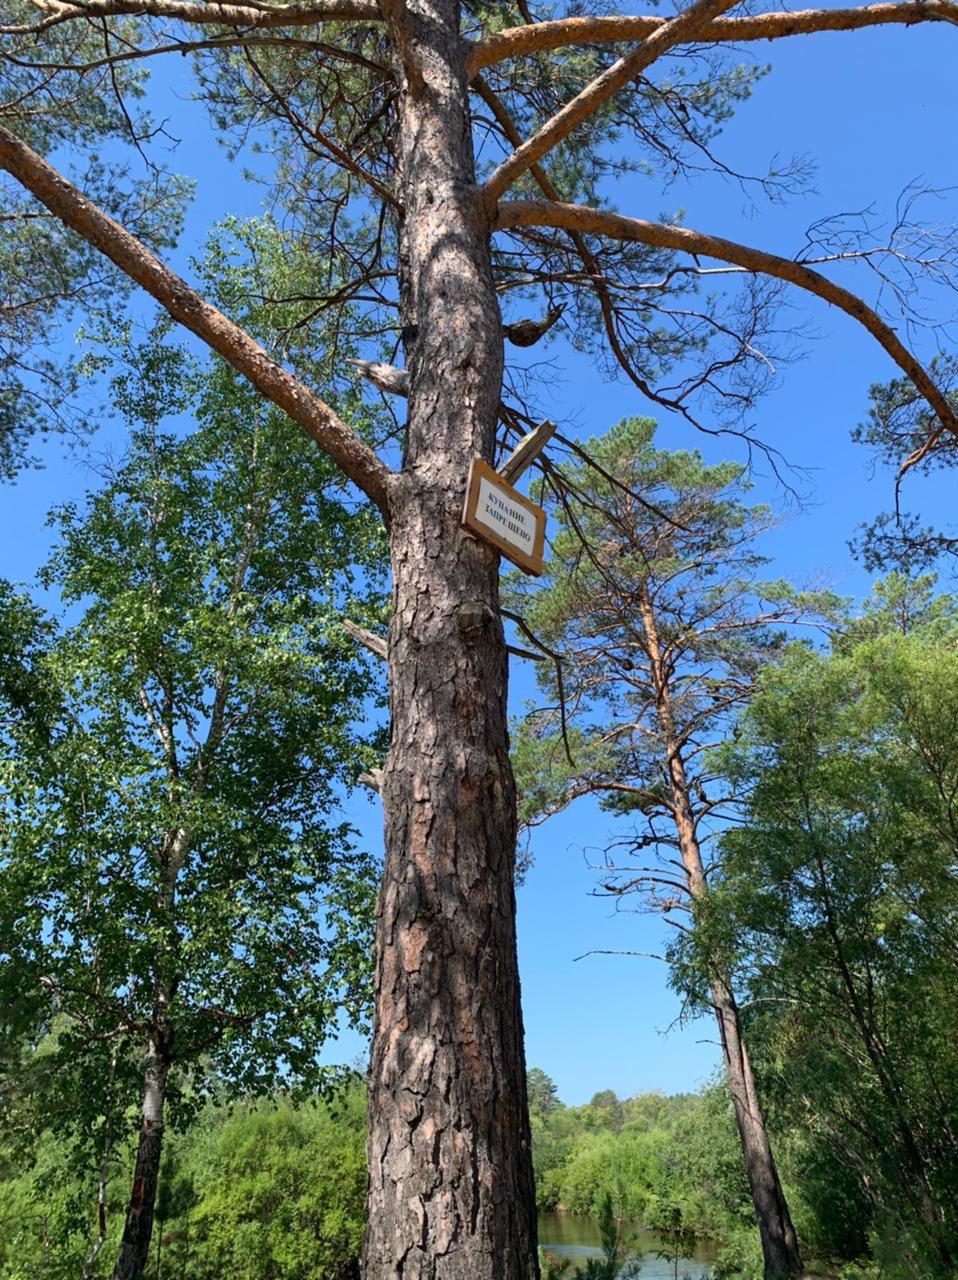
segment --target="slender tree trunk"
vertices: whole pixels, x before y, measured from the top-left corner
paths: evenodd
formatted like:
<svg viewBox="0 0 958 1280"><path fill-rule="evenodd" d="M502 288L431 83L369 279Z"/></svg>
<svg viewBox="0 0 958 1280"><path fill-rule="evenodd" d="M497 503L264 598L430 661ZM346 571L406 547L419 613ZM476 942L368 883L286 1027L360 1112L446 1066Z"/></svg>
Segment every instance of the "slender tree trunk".
<svg viewBox="0 0 958 1280"><path fill-rule="evenodd" d="M117 1260L112 1280L140 1280L148 1262L162 1144L164 1104L169 1064L156 1039L150 1039L146 1055L140 1131L134 1170L133 1183Z"/></svg>
<svg viewBox="0 0 958 1280"><path fill-rule="evenodd" d="M790 1280L803 1272L796 1236L771 1149L746 1047L742 1036L739 1014L733 994L721 979L713 979L711 986L712 1001L720 1034L727 1081L732 1100L763 1251L765 1280Z"/></svg>
<svg viewBox="0 0 958 1280"><path fill-rule="evenodd" d="M508 754L506 711L507 660L498 604L498 554L459 525L470 459L492 459L502 372L501 326L488 257L487 235L477 197L455 0L409 0L406 56L422 70L424 86L402 92L398 143L404 213L401 228L401 291L409 380L407 454L390 499L393 606L389 642L392 736L381 787L385 814L386 860L377 921L377 999L368 1091L368 1216L363 1267L365 1280L535 1280L537 1274L535 1214L516 955L514 890L515 794Z"/></svg>
<svg viewBox="0 0 958 1280"><path fill-rule="evenodd" d="M111 1058L109 1076L109 1098L105 1119L103 1143L98 1173L97 1188L97 1233L83 1266L83 1280L91 1280L97 1259L105 1244L107 1233L107 1184L110 1154L112 1149L115 1099L113 1095L118 1050L114 1042Z"/></svg>
<svg viewBox="0 0 958 1280"><path fill-rule="evenodd" d="M191 831L182 826L166 833L160 858L160 874L156 897L157 919L167 931L166 940L159 943L155 957L153 1018L144 1061L144 1081L140 1132L134 1169L133 1183L117 1260L112 1280L140 1280L147 1265L150 1248L162 1145L166 1088L172 1060L169 1018L173 994L170 969L170 941L172 937L176 881L190 846ZM194 789L197 795L202 788L201 763L197 770L200 781Z"/></svg>
<svg viewBox="0 0 958 1280"><path fill-rule="evenodd" d="M722 974L711 974L708 980L721 1043L726 1077L731 1096L763 1252L765 1280L793 1280L803 1274L803 1266L792 1221L771 1148L743 1036L738 1008L728 981ZM684 763L676 732L668 675L659 640L654 610L648 594L640 589L638 598L655 698L658 724L666 754L672 812L688 890L693 902L705 898L708 888Z"/></svg>

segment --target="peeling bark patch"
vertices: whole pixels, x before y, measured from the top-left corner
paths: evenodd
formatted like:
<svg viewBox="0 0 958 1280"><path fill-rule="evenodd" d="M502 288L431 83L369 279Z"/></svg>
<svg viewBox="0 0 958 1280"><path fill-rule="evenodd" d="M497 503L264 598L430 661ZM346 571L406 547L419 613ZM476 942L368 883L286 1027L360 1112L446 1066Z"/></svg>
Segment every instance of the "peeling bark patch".
<svg viewBox="0 0 958 1280"><path fill-rule="evenodd" d="M423 953L429 942L429 935L422 924L416 924L404 934L401 944L403 967L407 973L418 972L421 967L421 960Z"/></svg>

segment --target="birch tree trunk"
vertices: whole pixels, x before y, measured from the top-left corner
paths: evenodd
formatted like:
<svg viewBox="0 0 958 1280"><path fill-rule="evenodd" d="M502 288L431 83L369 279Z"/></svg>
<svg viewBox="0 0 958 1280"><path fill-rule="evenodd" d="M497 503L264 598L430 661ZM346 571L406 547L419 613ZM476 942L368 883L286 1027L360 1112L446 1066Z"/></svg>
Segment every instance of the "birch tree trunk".
<svg viewBox="0 0 958 1280"><path fill-rule="evenodd" d="M514 921L515 796L508 752L506 709L507 660L498 604L498 554L460 526L466 475L473 456L492 459L502 374L501 324L488 255L488 234L477 198L457 8L453 0L409 0L404 61L420 68L424 82L401 95L399 141L402 201L401 291L409 376L408 433L403 469L395 479L390 503L393 604L389 641L391 743L380 787L385 813L386 862L377 923L377 997L368 1094L368 1222L364 1250L364 1280L535 1280L538 1269Z"/></svg>
<svg viewBox="0 0 958 1280"><path fill-rule="evenodd" d="M142 1280L149 1256L162 1148L165 1097L169 1073L173 1062L169 1018L173 992L169 974L170 956L166 942L159 945L154 962L154 1006L144 1063L144 1082L140 1129L131 1194L112 1280ZM157 917L172 934L177 877L189 850L191 834L188 828L180 827L167 833L161 855L160 880L156 895ZM196 793L203 788L201 779Z"/></svg>
<svg viewBox="0 0 958 1280"><path fill-rule="evenodd" d="M156 1038L151 1038L148 1045L144 1068L144 1086L141 1110L141 1123L131 1192L116 1264L112 1280L138 1280L143 1274L148 1260L162 1147L163 1115L169 1064L161 1046Z"/></svg>

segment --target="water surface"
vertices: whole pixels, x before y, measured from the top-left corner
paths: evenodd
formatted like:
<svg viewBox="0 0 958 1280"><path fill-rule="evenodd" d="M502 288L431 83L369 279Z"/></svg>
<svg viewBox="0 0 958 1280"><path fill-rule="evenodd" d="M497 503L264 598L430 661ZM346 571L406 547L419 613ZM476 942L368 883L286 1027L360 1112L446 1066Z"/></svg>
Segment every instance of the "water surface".
<svg viewBox="0 0 958 1280"><path fill-rule="evenodd" d="M598 1222L590 1216L565 1213L539 1214L539 1242L544 1251L562 1257L570 1258L577 1270L590 1257L602 1257ZM649 1231L636 1231L634 1246L641 1256L641 1266L637 1274L643 1280L702 1280L709 1275L709 1268L715 1257L716 1248L708 1242L698 1242L689 1257L679 1259L677 1266L673 1260L661 1258L657 1251L667 1251L667 1243L659 1236Z"/></svg>

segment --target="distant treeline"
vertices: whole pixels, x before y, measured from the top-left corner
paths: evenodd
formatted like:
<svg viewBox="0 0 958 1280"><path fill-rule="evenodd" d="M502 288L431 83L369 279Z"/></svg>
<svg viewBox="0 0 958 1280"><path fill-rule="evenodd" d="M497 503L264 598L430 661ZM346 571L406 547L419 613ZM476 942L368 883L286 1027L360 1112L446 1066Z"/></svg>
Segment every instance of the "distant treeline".
<svg viewBox="0 0 958 1280"><path fill-rule="evenodd" d="M358 1078L332 1100L293 1104L286 1098L232 1106L207 1105L187 1133L167 1135L148 1276L158 1280L351 1280L358 1275L365 1184L364 1091ZM693 1094L644 1093L623 1101L606 1089L580 1107L564 1106L546 1072L533 1068L528 1076L539 1209L598 1215L607 1194L624 1222L692 1239L707 1237L721 1244L713 1280L736 1276L759 1280L763 1268L730 1100L722 1083ZM129 1144L112 1152L105 1185L105 1236L98 1250L98 1170L78 1146L45 1137L37 1142L29 1168L0 1154L0 1277L4 1280L57 1280L105 1273L115 1255L128 1193ZM866 1217L849 1216L847 1179L809 1135L791 1129L777 1135L790 1193L804 1237L824 1256L839 1260L863 1249ZM864 1280L874 1272L851 1265L840 1272L850 1280Z"/></svg>
<svg viewBox="0 0 958 1280"><path fill-rule="evenodd" d="M163 1160L149 1276L158 1280L344 1280L357 1274L365 1191L364 1096L358 1079L333 1100L292 1104L286 1098L234 1106L208 1105L186 1134L168 1134ZM673 1230L678 1208L683 1232L723 1240L725 1247L716 1275L734 1274L735 1265L760 1259L731 1107L723 1086L673 1098L653 1092L622 1101L607 1089L579 1108L563 1106L549 1077L538 1068L528 1073L539 1208L563 1207L575 1213L598 1214L605 1194L610 1192L616 1214L637 1225ZM97 1241L97 1168L73 1145L45 1138L36 1144L31 1168L17 1168L12 1160L0 1165L0 1275L6 1280L64 1280L111 1265L123 1221L131 1151L125 1147L114 1150L107 1172L105 1203L106 1235L96 1265L91 1256Z"/></svg>

